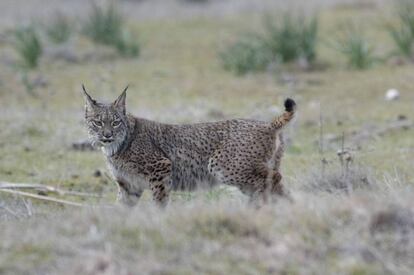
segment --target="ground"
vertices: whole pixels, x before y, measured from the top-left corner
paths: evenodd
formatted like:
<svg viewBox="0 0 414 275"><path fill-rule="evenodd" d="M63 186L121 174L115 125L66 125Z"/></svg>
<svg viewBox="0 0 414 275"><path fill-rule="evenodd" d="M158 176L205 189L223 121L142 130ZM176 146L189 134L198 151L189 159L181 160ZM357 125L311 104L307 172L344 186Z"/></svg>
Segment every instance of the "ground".
<svg viewBox="0 0 414 275"><path fill-rule="evenodd" d="M236 76L222 68L218 52L244 32L260 29L263 11L277 11L281 1L262 1L249 5L249 1L231 1L227 3L188 4L183 1L169 1L163 6L162 1L122 1L130 27L141 41L141 55L134 59L122 58L111 52L101 55L84 36L74 37L68 46L95 55L89 60L70 63L45 56L37 70L30 72L29 77L44 79L46 84L28 92L21 81L21 74L13 65L18 57L6 40L0 40L0 181L46 184L70 190L100 194L100 198L63 197L70 200L105 206L85 209L27 200L0 193L0 235L0 274L74 274L231 274L409 274L413 272L414 240L413 197L414 127L391 129L395 123L413 120L414 86L414 65L408 61L401 65L391 61L379 62L371 69L363 71L347 69L345 60L331 45L339 25L346 20L356 21L376 47L378 54L391 53L393 45L382 25L390 16L390 6L379 1L362 1L312 2L312 9L319 7L320 37L317 70L306 71L290 66L267 72ZM298 117L286 131L289 143L282 165L285 184L294 202L285 200L253 210L237 190L222 188L194 194L175 193L167 210L161 210L152 204L147 193L135 209L112 208L116 194L116 185L107 175L103 155L98 151L76 151L71 143L87 139L83 124L82 82L97 99L114 100L128 83L127 109L135 115L167 123L184 123L218 120L236 117L270 119L282 111L283 99L293 97L298 103ZM35 0L49 6L45 15L36 5L27 7L20 1L6 1L0 4L3 15L0 28L5 33L22 18L44 19L62 6L63 1ZM337 155L344 132L344 146L352 155L351 171L358 170L356 182L369 177L367 186L344 191L328 192L320 183L341 173ZM83 17L87 6L82 0L64 4L69 15ZM398 100L386 101L384 95L389 88L398 89L401 94ZM321 153L321 120L323 149ZM386 129L379 134L375 134L378 129ZM355 133L366 133L358 138Z"/></svg>

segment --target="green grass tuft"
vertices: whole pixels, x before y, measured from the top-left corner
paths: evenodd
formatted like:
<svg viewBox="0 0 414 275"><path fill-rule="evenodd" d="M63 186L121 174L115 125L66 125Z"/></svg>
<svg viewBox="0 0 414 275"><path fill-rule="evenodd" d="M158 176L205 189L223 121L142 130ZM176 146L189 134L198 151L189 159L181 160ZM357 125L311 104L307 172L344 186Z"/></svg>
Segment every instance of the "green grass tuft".
<svg viewBox="0 0 414 275"><path fill-rule="evenodd" d="M396 14L398 21L398 25L396 26L392 25L388 27L388 31L395 45L397 53L402 56L409 58L413 58L414 36L414 2L406 0L399 0L396 7L397 11Z"/></svg>
<svg viewBox="0 0 414 275"><path fill-rule="evenodd" d="M115 4L112 3L107 6L99 6L95 4L92 5L92 10L83 28L84 33L96 43L110 46L115 48L121 55L133 57L138 56L140 52L140 48L138 43L125 28L125 21Z"/></svg>
<svg viewBox="0 0 414 275"><path fill-rule="evenodd" d="M344 27L342 38L341 36L337 43L337 49L346 57L348 64L350 68L362 70L370 68L376 60L374 56L374 48L367 40L364 36L354 25L349 24Z"/></svg>
<svg viewBox="0 0 414 275"><path fill-rule="evenodd" d="M248 72L261 71L265 70L271 61L271 54L260 38L252 36L245 36L237 41L219 54L221 58L223 65L226 70L231 71L238 75L242 75L248 73Z"/></svg>
<svg viewBox="0 0 414 275"><path fill-rule="evenodd" d="M65 16L61 15L56 15L53 19L48 25L46 29L46 33L48 37L53 43L60 44L65 42L68 41L72 33L72 31L71 22Z"/></svg>
<svg viewBox="0 0 414 275"><path fill-rule="evenodd" d="M138 42L133 38L131 36L130 32L124 31L123 30L121 38L116 41L115 43L115 47L119 53L123 56L128 57L134 57L139 56L140 51L140 47Z"/></svg>
<svg viewBox="0 0 414 275"><path fill-rule="evenodd" d="M302 15L297 15L287 12L281 15L267 16L265 20L266 33L265 40L269 48L273 55L284 63L286 63L297 60L299 58L304 58L309 62L315 61L316 56L316 51L318 27L318 21L316 16L308 18Z"/></svg>
<svg viewBox="0 0 414 275"><path fill-rule="evenodd" d="M310 17L302 16L287 12L281 15L266 16L264 21L265 31L263 35L246 35L230 46L224 51L220 53L221 60L225 69L234 72L239 75L255 71L263 71L273 62L278 62L287 63L301 59L305 59L308 63L312 63L316 58L316 52L318 28L318 21L316 16Z"/></svg>
<svg viewBox="0 0 414 275"><path fill-rule="evenodd" d="M36 31L33 27L22 27L14 30L14 47L21 59L22 63L21 65L25 68L33 69L38 66L39 59L42 54L42 45L40 40Z"/></svg>

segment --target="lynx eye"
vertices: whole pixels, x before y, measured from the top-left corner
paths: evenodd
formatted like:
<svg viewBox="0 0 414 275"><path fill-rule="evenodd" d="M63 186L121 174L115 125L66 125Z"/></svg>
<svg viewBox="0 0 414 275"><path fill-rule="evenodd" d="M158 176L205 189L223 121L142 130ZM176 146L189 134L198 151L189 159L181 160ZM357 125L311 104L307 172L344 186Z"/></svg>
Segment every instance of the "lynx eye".
<svg viewBox="0 0 414 275"><path fill-rule="evenodd" d="M112 126L115 127L115 128L120 126L121 124L121 120L115 120L112 122Z"/></svg>
<svg viewBox="0 0 414 275"><path fill-rule="evenodd" d="M102 127L103 125L104 124L100 121L98 120L94 120L93 119L92 124L97 127Z"/></svg>

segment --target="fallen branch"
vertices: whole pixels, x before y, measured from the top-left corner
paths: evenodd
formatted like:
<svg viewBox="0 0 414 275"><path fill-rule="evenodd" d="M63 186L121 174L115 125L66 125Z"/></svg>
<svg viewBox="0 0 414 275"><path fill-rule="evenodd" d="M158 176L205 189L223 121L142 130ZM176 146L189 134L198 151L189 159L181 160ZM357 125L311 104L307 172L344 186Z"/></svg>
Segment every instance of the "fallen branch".
<svg viewBox="0 0 414 275"><path fill-rule="evenodd" d="M19 195L31 198L47 201L68 205L80 207L85 207L90 206L85 204L59 199L54 198L40 195L34 194L27 192L20 191L7 189L0 189L0 192L8 193L10 194Z"/></svg>
<svg viewBox="0 0 414 275"><path fill-rule="evenodd" d="M51 186L41 184L31 183L16 183L4 182L0 182L0 189L34 189L37 191L55 193L59 195L68 195L72 196L89 197L101 198L102 196L97 194L93 194L74 191L70 191L64 190Z"/></svg>

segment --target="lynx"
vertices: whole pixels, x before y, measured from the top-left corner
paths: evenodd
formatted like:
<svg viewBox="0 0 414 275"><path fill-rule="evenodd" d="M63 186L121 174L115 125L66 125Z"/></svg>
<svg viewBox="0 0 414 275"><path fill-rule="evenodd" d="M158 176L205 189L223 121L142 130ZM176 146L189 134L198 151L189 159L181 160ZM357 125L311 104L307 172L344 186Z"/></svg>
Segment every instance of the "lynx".
<svg viewBox="0 0 414 275"><path fill-rule="evenodd" d="M162 205L167 204L170 190L193 190L197 187L211 187L217 184L236 186L253 200L268 200L271 195L284 195L284 190L281 182L280 163L284 148L282 129L294 116L296 104L293 100L288 98L284 103L285 111L282 115L269 122L244 119L235 119L217 122L177 125L161 123L136 117L126 112L126 95L127 87L113 103L107 104L98 102L89 95L82 85L86 103L85 112L85 120L92 145L101 147L106 158L107 164L119 188L118 199L129 207L135 205L145 189L151 189L154 201Z"/></svg>

